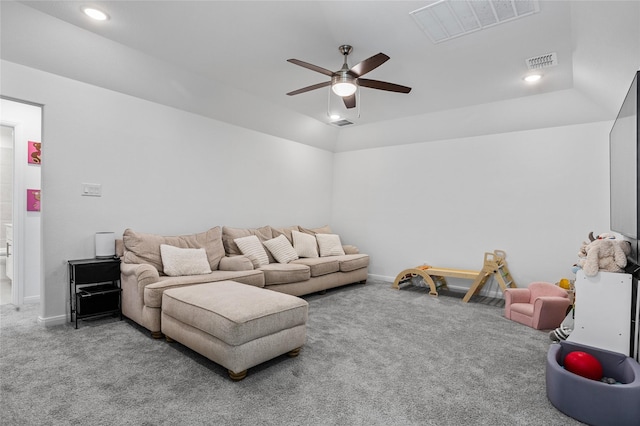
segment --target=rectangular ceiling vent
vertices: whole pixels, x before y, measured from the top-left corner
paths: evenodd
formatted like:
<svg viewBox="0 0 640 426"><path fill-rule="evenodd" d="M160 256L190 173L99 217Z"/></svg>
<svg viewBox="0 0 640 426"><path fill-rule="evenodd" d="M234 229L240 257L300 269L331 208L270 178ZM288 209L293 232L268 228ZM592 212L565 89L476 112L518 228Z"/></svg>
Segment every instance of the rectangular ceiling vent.
<svg viewBox="0 0 640 426"><path fill-rule="evenodd" d="M343 120L333 121L332 120L331 124L338 127L341 127L353 124L353 122L351 122L345 119L341 119Z"/></svg>
<svg viewBox="0 0 640 426"><path fill-rule="evenodd" d="M528 69L532 70L546 68L557 65L557 56L556 52L546 54L535 57L529 58L526 61Z"/></svg>
<svg viewBox="0 0 640 426"><path fill-rule="evenodd" d="M426 33L433 43L438 43L486 28L490 27L539 12L538 0L440 0L410 13L420 28Z"/></svg>

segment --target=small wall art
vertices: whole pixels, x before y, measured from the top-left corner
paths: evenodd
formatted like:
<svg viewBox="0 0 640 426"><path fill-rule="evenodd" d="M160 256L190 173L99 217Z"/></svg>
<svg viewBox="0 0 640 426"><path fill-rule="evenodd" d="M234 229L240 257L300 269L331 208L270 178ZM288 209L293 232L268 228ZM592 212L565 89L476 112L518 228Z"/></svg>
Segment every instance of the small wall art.
<svg viewBox="0 0 640 426"><path fill-rule="evenodd" d="M41 190L37 189L27 189L27 211L35 211L39 212L41 203Z"/></svg>
<svg viewBox="0 0 640 426"><path fill-rule="evenodd" d="M41 164L41 142L28 141L28 163L33 164Z"/></svg>

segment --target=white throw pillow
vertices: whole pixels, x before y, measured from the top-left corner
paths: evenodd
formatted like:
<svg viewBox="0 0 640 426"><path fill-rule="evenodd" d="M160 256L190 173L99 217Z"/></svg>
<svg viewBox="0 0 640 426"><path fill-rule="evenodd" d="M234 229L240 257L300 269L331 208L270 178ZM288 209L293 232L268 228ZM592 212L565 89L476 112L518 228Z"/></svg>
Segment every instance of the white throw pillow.
<svg viewBox="0 0 640 426"><path fill-rule="evenodd" d="M271 253L278 263L289 263L290 261L298 259L299 257L297 253L291 245L288 239L282 234L277 237L270 240L264 241L264 244Z"/></svg>
<svg viewBox="0 0 640 426"><path fill-rule="evenodd" d="M252 261L254 268L258 268L261 266L269 264L269 258L262 244L256 235L250 235L252 236L243 237L235 239L234 240L243 255L247 256Z"/></svg>
<svg viewBox="0 0 640 426"><path fill-rule="evenodd" d="M311 258L315 258L319 257L318 253L316 236L305 233L300 232L293 230L292 232L293 246L299 257Z"/></svg>
<svg viewBox="0 0 640 426"><path fill-rule="evenodd" d="M160 249L163 266L163 272L168 276L182 276L208 274L212 272L210 266L205 248L196 249L192 248L180 248L165 244L161 244Z"/></svg>
<svg viewBox="0 0 640 426"><path fill-rule="evenodd" d="M316 234L316 238L320 249L320 257L343 255L345 254L340 240L339 236L335 234Z"/></svg>

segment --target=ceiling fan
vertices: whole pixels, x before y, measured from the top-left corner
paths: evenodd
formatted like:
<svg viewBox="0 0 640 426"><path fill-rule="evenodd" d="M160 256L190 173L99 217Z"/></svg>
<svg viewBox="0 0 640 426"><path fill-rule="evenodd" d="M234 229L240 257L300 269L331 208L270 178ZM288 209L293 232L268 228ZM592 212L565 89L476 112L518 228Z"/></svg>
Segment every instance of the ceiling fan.
<svg viewBox="0 0 640 426"><path fill-rule="evenodd" d="M324 68L302 61L295 59L288 59L289 62L331 77L332 80L305 87L286 94L290 96L296 95L327 86L331 86L333 92L337 95L342 97L346 108L354 108L356 105L356 98L355 93L358 87L364 87L401 93L409 93L412 88L400 85L377 80L365 79L360 77L385 63L390 57L382 53L378 53L350 68L347 63L347 56L352 52L352 46L348 45L341 45L338 50L344 55L344 62L341 69L334 72Z"/></svg>

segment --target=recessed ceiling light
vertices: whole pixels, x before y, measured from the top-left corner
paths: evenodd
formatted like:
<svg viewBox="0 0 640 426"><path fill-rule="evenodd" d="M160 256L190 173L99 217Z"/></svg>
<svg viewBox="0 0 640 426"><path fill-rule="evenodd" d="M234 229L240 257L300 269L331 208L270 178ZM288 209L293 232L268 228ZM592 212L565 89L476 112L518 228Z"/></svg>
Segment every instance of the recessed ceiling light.
<svg viewBox="0 0 640 426"><path fill-rule="evenodd" d="M331 114L330 117L330 119L335 120L337 120L341 118L340 115L336 114Z"/></svg>
<svg viewBox="0 0 640 426"><path fill-rule="evenodd" d="M95 20L102 21L108 20L109 16L104 12L95 8L87 7L85 7L81 9L85 14Z"/></svg>
<svg viewBox="0 0 640 426"><path fill-rule="evenodd" d="M542 75L540 74L531 74L524 77L524 80L529 83L534 83L539 81L542 77Z"/></svg>

